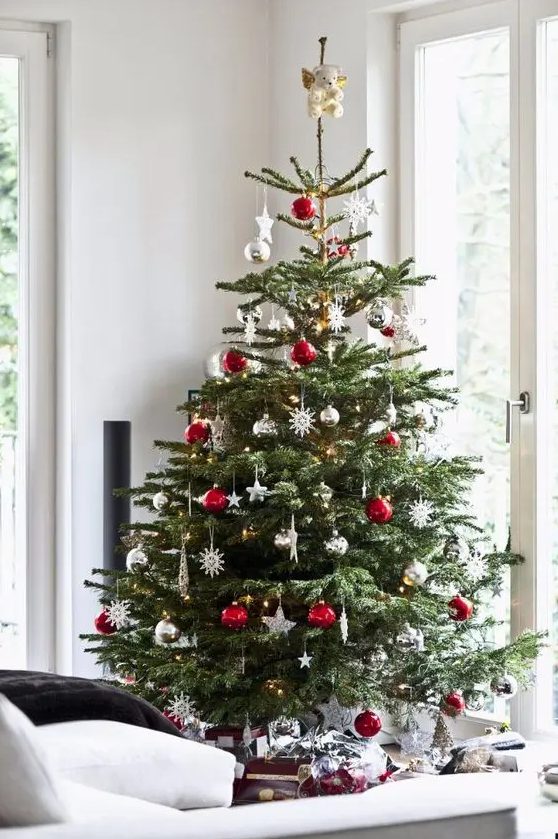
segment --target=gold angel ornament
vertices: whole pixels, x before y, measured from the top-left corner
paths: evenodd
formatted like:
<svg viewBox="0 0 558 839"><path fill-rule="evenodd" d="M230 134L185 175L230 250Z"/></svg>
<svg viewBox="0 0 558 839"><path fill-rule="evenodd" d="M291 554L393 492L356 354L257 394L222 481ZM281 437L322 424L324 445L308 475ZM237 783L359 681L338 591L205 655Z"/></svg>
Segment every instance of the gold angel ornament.
<svg viewBox="0 0 558 839"><path fill-rule="evenodd" d="M343 108L342 101L344 96L343 91L347 78L342 72L341 68L335 65L325 64L320 64L311 71L302 68L302 81L304 86L308 91L308 114L314 119L319 119L325 114L337 118L343 116Z"/></svg>

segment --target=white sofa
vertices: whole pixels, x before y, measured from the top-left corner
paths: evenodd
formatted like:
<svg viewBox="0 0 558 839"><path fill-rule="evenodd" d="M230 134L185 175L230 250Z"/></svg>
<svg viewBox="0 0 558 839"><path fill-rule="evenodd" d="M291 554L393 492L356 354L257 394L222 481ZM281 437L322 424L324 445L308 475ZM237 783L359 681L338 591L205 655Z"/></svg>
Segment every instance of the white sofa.
<svg viewBox="0 0 558 839"><path fill-rule="evenodd" d="M154 731L114 722L96 720L36 727L14 706L0 695L0 825L0 839L221 839L439 839L550 839L558 829L558 804L540 807L535 772L487 775L423 776L412 780L392 781L361 794L230 807L235 767L234 758L226 752ZM516 831L516 807L520 803L520 833Z"/></svg>
<svg viewBox="0 0 558 839"><path fill-rule="evenodd" d="M193 839L301 839L307 837L334 839L468 839L512 839L517 835L512 801L500 801L490 791L490 778L464 776L421 779L390 783L358 795L257 804L238 807L183 811L66 782L71 821L63 824L0 829L0 839L100 839Z"/></svg>

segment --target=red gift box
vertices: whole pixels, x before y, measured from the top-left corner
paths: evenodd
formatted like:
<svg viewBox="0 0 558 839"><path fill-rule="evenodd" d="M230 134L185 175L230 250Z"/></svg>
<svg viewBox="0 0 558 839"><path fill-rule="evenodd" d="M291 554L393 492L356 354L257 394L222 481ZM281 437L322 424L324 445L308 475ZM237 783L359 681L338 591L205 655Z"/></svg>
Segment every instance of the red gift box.
<svg viewBox="0 0 558 839"><path fill-rule="evenodd" d="M219 748L236 753L244 744L244 729L238 727L228 726L215 726L206 730L205 735L206 741L213 742ZM268 743L266 729L260 726L249 729L252 739L250 746L252 754L262 757L266 754Z"/></svg>
<svg viewBox="0 0 558 839"><path fill-rule="evenodd" d="M309 757L300 759L275 757L266 759L254 758L247 762L243 778L235 781L234 803L239 804L294 799L305 796L303 788L311 777L311 762Z"/></svg>

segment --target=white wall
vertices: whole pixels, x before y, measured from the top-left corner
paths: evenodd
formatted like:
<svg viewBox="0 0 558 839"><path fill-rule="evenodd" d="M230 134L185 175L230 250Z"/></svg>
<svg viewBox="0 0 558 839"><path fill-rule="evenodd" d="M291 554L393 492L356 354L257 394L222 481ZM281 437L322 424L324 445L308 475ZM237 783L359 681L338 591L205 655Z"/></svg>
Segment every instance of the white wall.
<svg viewBox="0 0 558 839"><path fill-rule="evenodd" d="M58 667L81 674L93 673L93 658L83 655L77 633L90 630L96 602L81 586L91 567L102 565L102 424L105 419L131 419L133 426L133 480L138 483L157 458L151 447L154 438L179 437L184 423L173 411L190 387L199 386L202 359L208 347L220 339L220 327L234 317L234 300L212 288L216 278L234 278L246 270L242 247L253 233L254 189L241 177L245 168L266 162L267 128L266 3L255 0L0 0L0 18L65 23L60 32L62 116L64 240L62 252L64 299L61 339L65 352L62 387L65 401L58 419L63 425L67 472L61 486L63 497L72 504L70 516L62 519L68 556L59 581L66 610L73 591L73 625L67 624L60 635Z"/></svg>

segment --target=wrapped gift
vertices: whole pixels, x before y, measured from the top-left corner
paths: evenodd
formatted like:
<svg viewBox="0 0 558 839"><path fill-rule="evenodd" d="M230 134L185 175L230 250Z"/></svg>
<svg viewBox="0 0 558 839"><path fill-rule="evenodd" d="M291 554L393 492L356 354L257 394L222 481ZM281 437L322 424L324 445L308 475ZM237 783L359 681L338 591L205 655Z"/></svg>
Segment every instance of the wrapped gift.
<svg viewBox="0 0 558 839"><path fill-rule="evenodd" d="M246 763L243 779L236 780L235 785L234 804L242 804L269 801L296 799L305 796L303 788L311 779L311 765L310 758L293 758L275 757L267 759L256 757Z"/></svg>
<svg viewBox="0 0 558 839"><path fill-rule="evenodd" d="M241 759L244 754L249 752L251 756L262 757L266 755L268 747L268 740L265 728L261 727L262 726L250 728L250 742L248 746L247 730L240 727L226 726L215 726L206 730L205 735L206 742L214 743L217 747L233 753L237 758Z"/></svg>

